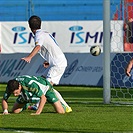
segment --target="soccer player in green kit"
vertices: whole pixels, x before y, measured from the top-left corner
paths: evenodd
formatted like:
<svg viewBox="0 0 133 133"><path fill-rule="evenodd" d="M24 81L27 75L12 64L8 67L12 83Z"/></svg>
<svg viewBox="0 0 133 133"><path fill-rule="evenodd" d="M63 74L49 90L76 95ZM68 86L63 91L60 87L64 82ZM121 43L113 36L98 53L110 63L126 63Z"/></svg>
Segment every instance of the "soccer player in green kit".
<svg viewBox="0 0 133 133"><path fill-rule="evenodd" d="M18 97L15 102L13 107L12 110L13 113L20 113L24 108L27 103L35 103L40 100L38 108L36 112L37 113L32 113L32 115L38 115L41 113L46 102L47 101L53 105L57 113L63 114L66 112L65 107L58 99L53 90L53 87L45 78L41 77L37 77L33 76L23 75L24 76L19 76L14 79L8 81L5 93L4 93L2 101L3 114L8 114L8 105L7 101L11 94Z"/></svg>

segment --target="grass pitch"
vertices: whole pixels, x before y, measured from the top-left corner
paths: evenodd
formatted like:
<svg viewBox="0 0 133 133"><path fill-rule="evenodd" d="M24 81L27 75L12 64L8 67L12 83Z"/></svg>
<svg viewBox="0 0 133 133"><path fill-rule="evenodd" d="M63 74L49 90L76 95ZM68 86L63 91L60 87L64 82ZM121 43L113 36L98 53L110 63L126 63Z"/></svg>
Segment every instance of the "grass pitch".
<svg viewBox="0 0 133 133"><path fill-rule="evenodd" d="M129 133L133 132L133 114L132 116L133 111L132 106L116 105L111 104L109 105L104 105L103 102L103 92L102 88L85 87L81 86L82 87L74 86L55 86L55 89L57 89L72 108L73 112L72 113L64 114L65 115L60 114L56 114L53 108L50 104L46 104L41 115L35 116L30 115L33 111L26 110L19 114L1 115L0 116L0 133L10 133L14 132L29 133L84 133L94 133L92 132L99 133ZM2 98L3 93L5 89L6 84L0 84L0 97ZM8 100L9 104L9 109L10 111L15 99L13 96ZM2 109L0 107L0 113L2 113Z"/></svg>

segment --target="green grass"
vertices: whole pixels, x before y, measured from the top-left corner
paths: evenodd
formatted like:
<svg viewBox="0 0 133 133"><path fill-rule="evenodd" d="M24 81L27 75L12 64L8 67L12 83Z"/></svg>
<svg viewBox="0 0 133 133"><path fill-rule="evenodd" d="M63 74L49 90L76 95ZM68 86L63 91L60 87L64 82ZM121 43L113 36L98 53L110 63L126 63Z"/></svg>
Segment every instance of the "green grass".
<svg viewBox="0 0 133 133"><path fill-rule="evenodd" d="M131 133L133 130L133 117L132 115L133 111L132 106L117 105L117 106L112 104L108 105L103 104L103 96L102 88L85 87L81 86L82 87L72 86L56 86L55 89L56 89L61 93L64 98L69 104L72 107L73 111L72 113L64 114L65 115L57 114L55 113L53 108L50 104L46 104L41 115L37 116L35 116L29 115L33 112L31 111L23 111L23 112L19 114L1 115L0 118L0 132L3 133L17 132L26 133L40 133L38 132L45 133L94 133L92 132L99 133L120 133L118 132ZM0 95L1 99L5 88L5 84L1 84L0 87ZM9 99L9 108L10 110L12 106L14 101L15 100L13 96ZM0 113L2 113L2 109L0 109Z"/></svg>

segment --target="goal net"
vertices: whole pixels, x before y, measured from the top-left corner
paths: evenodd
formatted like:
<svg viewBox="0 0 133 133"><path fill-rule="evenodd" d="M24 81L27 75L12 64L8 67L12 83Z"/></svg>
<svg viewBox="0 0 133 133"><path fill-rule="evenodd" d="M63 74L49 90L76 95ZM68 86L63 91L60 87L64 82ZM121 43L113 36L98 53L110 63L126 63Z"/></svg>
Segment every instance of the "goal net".
<svg viewBox="0 0 133 133"><path fill-rule="evenodd" d="M113 46L111 45L111 68L110 66L111 72L111 101L112 103L127 104L133 104L133 70L131 70L131 77L126 76L125 71L127 65L133 56L132 51L133 53L133 0L110 0L110 4L111 22L111 30L115 30L115 39L112 35L111 42L111 44L114 44Z"/></svg>

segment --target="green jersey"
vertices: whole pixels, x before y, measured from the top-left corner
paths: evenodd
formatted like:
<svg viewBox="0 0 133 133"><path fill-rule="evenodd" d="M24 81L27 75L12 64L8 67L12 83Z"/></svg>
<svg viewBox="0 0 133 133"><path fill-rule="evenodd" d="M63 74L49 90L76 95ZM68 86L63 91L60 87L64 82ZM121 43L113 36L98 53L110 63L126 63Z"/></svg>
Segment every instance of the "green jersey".
<svg viewBox="0 0 133 133"><path fill-rule="evenodd" d="M17 101L19 103L30 103L28 102L32 103L38 101L42 95L45 95L48 101L49 102L53 103L57 101L58 101L58 100L53 91L53 87L52 86L45 78L41 77L37 77L33 76L23 75L24 76L19 76L14 79L16 80L21 84L22 88L21 94L18 96ZM9 92L7 87L6 90L4 94L3 99L7 100L11 94ZM54 101L51 100L54 99Z"/></svg>

